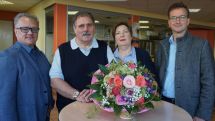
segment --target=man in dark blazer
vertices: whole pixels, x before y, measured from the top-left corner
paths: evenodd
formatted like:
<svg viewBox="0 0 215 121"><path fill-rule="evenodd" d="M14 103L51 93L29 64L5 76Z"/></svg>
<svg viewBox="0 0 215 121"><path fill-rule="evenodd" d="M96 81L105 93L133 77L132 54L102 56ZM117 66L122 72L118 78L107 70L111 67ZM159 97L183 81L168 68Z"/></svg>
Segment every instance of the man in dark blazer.
<svg viewBox="0 0 215 121"><path fill-rule="evenodd" d="M159 71L160 80L159 84L161 88L162 99L169 102L173 103L184 109L192 116L194 121L210 121L212 114L214 102L214 92L215 70L215 64L213 54L209 44L207 40L203 40L190 34L187 30L187 26L188 26L190 22L189 13L187 6L182 3L176 3L171 5L168 11L168 18L169 16L168 24L172 31L171 37L164 40L160 42L157 53L156 58L156 64Z"/></svg>
<svg viewBox="0 0 215 121"><path fill-rule="evenodd" d="M17 38L17 42L12 46L4 51L0 53L0 121L49 121L49 117L50 111L53 105L53 99L51 95L51 91L49 73L50 65L44 54L36 47L36 42L38 37L39 27L39 23L36 17L26 13L20 13L15 17L14 22L14 30Z"/></svg>

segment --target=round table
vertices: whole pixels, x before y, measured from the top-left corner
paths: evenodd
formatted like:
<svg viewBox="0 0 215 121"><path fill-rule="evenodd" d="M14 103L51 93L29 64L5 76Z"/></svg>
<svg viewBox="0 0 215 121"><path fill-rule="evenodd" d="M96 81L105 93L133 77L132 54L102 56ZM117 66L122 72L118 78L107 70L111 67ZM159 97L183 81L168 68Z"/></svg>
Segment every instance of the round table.
<svg viewBox="0 0 215 121"><path fill-rule="evenodd" d="M119 119L121 118L115 116L114 113L104 111L99 108L96 108L95 104L93 103L86 103L74 102L70 104L63 108L59 115L59 121L127 121L124 119ZM159 101L161 102L154 102L154 106L155 108L143 113L139 114L135 114L135 120L140 121L193 121L192 118L186 111L179 107L170 103L163 101ZM96 109L100 111L96 111L93 109Z"/></svg>

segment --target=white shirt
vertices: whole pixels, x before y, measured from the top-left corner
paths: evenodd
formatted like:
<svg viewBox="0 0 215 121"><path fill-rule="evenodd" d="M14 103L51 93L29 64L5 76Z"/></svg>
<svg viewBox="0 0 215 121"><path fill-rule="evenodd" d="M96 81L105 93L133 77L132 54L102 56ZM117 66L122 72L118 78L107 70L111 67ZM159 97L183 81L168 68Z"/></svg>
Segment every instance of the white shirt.
<svg viewBox="0 0 215 121"><path fill-rule="evenodd" d="M49 74L51 79L52 78L59 78L63 80L64 80L64 76L62 72L61 64L61 60L59 50L58 48L55 53L51 68ZM70 47L71 45L72 50L74 50L78 48L79 48L82 53L86 56L88 56L89 55L92 48L98 48L99 46L97 41L94 37L92 43L89 48L80 48L76 42L75 39L77 38L73 38L70 42ZM108 45L107 47L107 55L108 63L110 63L114 58L113 53L110 47Z"/></svg>

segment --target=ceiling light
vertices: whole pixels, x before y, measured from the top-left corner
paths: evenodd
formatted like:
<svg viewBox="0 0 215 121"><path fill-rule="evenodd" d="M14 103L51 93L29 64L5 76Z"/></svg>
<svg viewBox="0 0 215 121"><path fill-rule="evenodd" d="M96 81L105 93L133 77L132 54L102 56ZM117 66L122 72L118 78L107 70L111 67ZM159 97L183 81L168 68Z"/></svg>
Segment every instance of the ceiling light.
<svg viewBox="0 0 215 121"><path fill-rule="evenodd" d="M93 21L96 23L101 23L97 20Z"/></svg>
<svg viewBox="0 0 215 121"><path fill-rule="evenodd" d="M74 15L80 11L68 11L68 15Z"/></svg>
<svg viewBox="0 0 215 121"><path fill-rule="evenodd" d="M138 22L140 23L149 23L149 21L143 20L141 21Z"/></svg>
<svg viewBox="0 0 215 121"><path fill-rule="evenodd" d="M150 27L148 26L139 26L139 28L149 29L148 28Z"/></svg>
<svg viewBox="0 0 215 121"><path fill-rule="evenodd" d="M88 1L94 1L107 2L115 2L126 1L128 0L85 0Z"/></svg>
<svg viewBox="0 0 215 121"><path fill-rule="evenodd" d="M14 4L14 3L4 0L0 0L0 5L5 5L10 4Z"/></svg>
<svg viewBox="0 0 215 121"><path fill-rule="evenodd" d="M189 12L196 13L200 11L202 9L189 9Z"/></svg>

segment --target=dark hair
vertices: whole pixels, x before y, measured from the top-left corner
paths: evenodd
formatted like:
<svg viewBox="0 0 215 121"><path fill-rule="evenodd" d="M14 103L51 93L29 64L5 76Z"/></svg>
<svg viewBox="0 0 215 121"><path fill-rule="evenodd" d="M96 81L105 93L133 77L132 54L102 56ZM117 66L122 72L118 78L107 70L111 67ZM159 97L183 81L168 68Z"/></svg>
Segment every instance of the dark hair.
<svg viewBox="0 0 215 121"><path fill-rule="evenodd" d="M115 35L117 27L121 26L122 25L126 26L128 29L132 37L132 30L130 26L125 22L121 22L115 25L113 30L112 31L112 35L115 40Z"/></svg>
<svg viewBox="0 0 215 121"><path fill-rule="evenodd" d="M75 15L73 18L73 27L75 27L76 22L79 17L88 17L92 20L93 24L95 24L94 20L95 20L92 14L88 12L80 11L82 12L79 12L76 14Z"/></svg>
<svg viewBox="0 0 215 121"><path fill-rule="evenodd" d="M184 8L185 9L187 13L187 17L189 18L189 10L187 6L182 2L178 2L173 4L169 7L168 12L168 17L170 17L170 12L175 9L182 8Z"/></svg>

